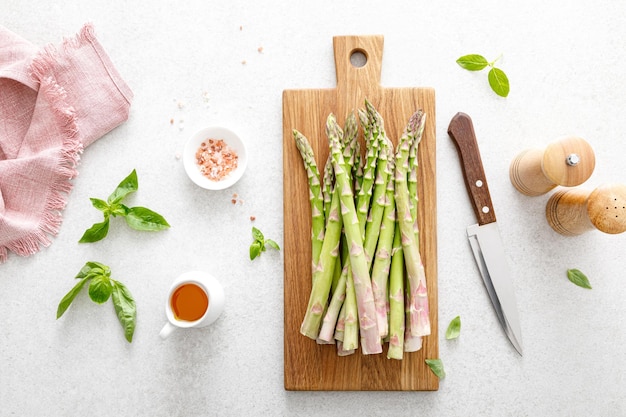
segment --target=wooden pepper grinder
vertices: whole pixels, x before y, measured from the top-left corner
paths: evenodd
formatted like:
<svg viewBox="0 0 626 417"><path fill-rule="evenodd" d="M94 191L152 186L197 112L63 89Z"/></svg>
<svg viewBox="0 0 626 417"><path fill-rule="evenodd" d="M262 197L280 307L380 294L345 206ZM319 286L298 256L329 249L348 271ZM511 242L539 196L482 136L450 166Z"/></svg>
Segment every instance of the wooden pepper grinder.
<svg viewBox="0 0 626 417"><path fill-rule="evenodd" d="M545 150L535 149L529 149L522 152L511 162L509 173L511 181L515 188L523 194L530 196L536 196L544 194L559 185L569 187L580 185L590 177L595 167L595 155L590 145L583 138L569 136L548 145Z"/></svg>
<svg viewBox="0 0 626 417"><path fill-rule="evenodd" d="M558 233L569 236L578 235L590 230L597 229L608 234L618 234L626 231L626 185L618 184L605 184L590 192L579 189L560 190L554 193L549 200L546 207L546 216L549 224Z"/></svg>

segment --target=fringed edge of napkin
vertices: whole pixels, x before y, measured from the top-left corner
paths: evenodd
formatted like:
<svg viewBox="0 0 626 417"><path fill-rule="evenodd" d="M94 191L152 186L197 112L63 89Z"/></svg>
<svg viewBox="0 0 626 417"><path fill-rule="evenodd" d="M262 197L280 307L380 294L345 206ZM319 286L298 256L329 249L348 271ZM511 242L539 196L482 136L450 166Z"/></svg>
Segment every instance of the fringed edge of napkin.
<svg viewBox="0 0 626 417"><path fill-rule="evenodd" d="M66 197L73 187L71 180L78 174L76 167L80 161L80 156L83 150L83 145L77 123L77 118L75 110L67 101L67 94L63 86L58 84L52 70L57 62L58 52L55 46L51 44L44 48L33 60L29 68L30 76L40 84L39 91L50 104L58 124L65 136L59 156L57 167L58 178L51 186L46 202L42 219L37 229L4 246L0 246L0 264L7 260L9 250L21 256L32 255L40 250L40 244L47 248L51 243L50 237L58 234L62 221L61 210L65 208L67 202ZM75 37L64 39L63 48L78 48L94 39L93 28L92 24L86 24Z"/></svg>

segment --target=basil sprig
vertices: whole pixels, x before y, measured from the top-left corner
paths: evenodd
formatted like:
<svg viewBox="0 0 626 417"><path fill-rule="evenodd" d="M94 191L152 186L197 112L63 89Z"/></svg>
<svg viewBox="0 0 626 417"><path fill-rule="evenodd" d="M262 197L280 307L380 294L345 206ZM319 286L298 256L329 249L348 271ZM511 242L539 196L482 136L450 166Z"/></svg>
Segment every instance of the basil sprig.
<svg viewBox="0 0 626 417"><path fill-rule="evenodd" d="M131 293L125 285L118 281L111 278L111 271L109 267L97 262L87 262L76 276L80 281L63 297L58 306L57 313L57 319L62 316L85 285L89 282L88 293L92 301L98 304L102 304L111 299L113 303L119 321L123 328L126 340L131 343L136 325L136 305Z"/></svg>
<svg viewBox="0 0 626 417"><path fill-rule="evenodd" d="M279 246L276 242L271 239L266 239L261 231L255 227L252 227L252 232L253 242L250 247L250 259L253 260L266 250L266 245L277 250L281 250Z"/></svg>
<svg viewBox="0 0 626 417"><path fill-rule="evenodd" d="M78 243L89 243L98 241L103 239L107 236L110 225L110 218L119 216L123 217L131 228L141 231L158 231L171 227L163 216L145 207L129 207L121 203L126 196L138 190L138 182L136 170L133 170L116 188L106 201L95 198L90 198L93 206L104 214L104 218L103 222L93 224L90 228L85 231Z"/></svg>
<svg viewBox="0 0 626 417"><path fill-rule="evenodd" d="M507 75L499 68L495 67L495 63L501 58L499 57L490 62L481 55L475 54L468 54L470 55L465 55L457 59L457 64L463 68L470 71L479 71L489 66L490 68L488 75L488 81L490 86L495 93L502 97L507 97L510 90L509 81Z"/></svg>

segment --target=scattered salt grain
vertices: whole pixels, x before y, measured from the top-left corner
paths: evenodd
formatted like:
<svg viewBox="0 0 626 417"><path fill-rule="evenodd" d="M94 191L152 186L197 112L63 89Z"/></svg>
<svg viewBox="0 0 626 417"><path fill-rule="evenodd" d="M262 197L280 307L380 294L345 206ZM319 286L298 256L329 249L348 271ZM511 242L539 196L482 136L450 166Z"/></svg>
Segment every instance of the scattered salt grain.
<svg viewBox="0 0 626 417"><path fill-rule="evenodd" d="M231 203L234 205L243 205L243 201L244 202L239 196L237 193L233 193L231 197Z"/></svg>

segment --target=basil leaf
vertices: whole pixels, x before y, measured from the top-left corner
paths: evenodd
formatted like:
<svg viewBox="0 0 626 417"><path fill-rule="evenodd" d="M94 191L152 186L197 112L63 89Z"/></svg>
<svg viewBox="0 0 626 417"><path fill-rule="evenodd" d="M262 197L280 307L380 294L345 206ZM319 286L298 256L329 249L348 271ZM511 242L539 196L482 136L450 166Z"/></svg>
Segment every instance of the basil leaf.
<svg viewBox="0 0 626 417"><path fill-rule="evenodd" d="M90 200L93 206L94 207L99 210L105 213L106 215L106 210L109 209L109 204L103 200L95 198L90 198Z"/></svg>
<svg viewBox="0 0 626 417"><path fill-rule="evenodd" d="M119 184L114 192L109 196L107 200L109 204L118 203L123 199L129 194L138 190L138 181L137 174L135 168L120 184Z"/></svg>
<svg viewBox="0 0 626 417"><path fill-rule="evenodd" d="M58 306L57 313L57 319L61 317L70 305L81 290L84 285L88 280L88 278L84 278L76 284L67 294L63 297Z"/></svg>
<svg viewBox="0 0 626 417"><path fill-rule="evenodd" d="M442 379L445 377L445 373L443 365L443 362L439 359L425 359L426 364L430 367L431 371L439 378Z"/></svg>
<svg viewBox="0 0 626 417"><path fill-rule="evenodd" d="M494 92L500 96L507 97L509 93L509 82L508 78L505 73L501 69L493 67L490 70L488 74L488 80L491 87Z"/></svg>
<svg viewBox="0 0 626 417"><path fill-rule="evenodd" d="M111 294L112 290L112 286L109 278L103 275L97 275L91 279L89 287L89 295L91 299L95 302L99 304L106 302L109 298Z"/></svg>
<svg viewBox="0 0 626 417"><path fill-rule="evenodd" d="M80 279L87 277L88 275L91 271L93 267L93 265L88 262L81 268L81 269L75 278Z"/></svg>
<svg viewBox="0 0 626 417"><path fill-rule="evenodd" d="M124 330L126 340L131 343L136 325L136 303L127 287L118 281L112 280L113 284L113 288L111 296L118 319Z"/></svg>
<svg viewBox="0 0 626 417"><path fill-rule="evenodd" d="M251 244L250 249L250 259L253 260L260 255L262 248L262 244L258 241L256 241Z"/></svg>
<svg viewBox="0 0 626 417"><path fill-rule="evenodd" d="M584 273L577 269L568 269L567 272L568 279L577 286L588 289L592 289L592 288L588 279Z"/></svg>
<svg viewBox="0 0 626 417"><path fill-rule="evenodd" d="M271 247L277 250L280 250L280 248L278 244L274 241L270 239L266 239L268 240L265 240L265 244L269 245Z"/></svg>
<svg viewBox="0 0 626 417"><path fill-rule="evenodd" d="M463 68L472 71L478 71L483 69L489 64L487 60L482 55L474 54L470 54L461 57L457 59L456 63Z"/></svg>
<svg viewBox="0 0 626 417"><path fill-rule="evenodd" d="M258 229L256 227L252 227L252 233L253 239L260 242L264 242L264 236L262 232Z"/></svg>
<svg viewBox="0 0 626 417"><path fill-rule="evenodd" d="M445 336L447 340L458 338L460 334L461 326L461 321L460 316L457 316L450 322L448 327L446 331L446 335Z"/></svg>
<svg viewBox="0 0 626 417"><path fill-rule="evenodd" d="M170 227L164 217L157 213L145 207L131 207L128 211L125 217L127 224L133 229L141 231L159 231Z"/></svg>
<svg viewBox="0 0 626 417"><path fill-rule="evenodd" d="M109 228L109 219L107 216L102 223L96 223L90 228L85 231L83 235L79 241L79 243L89 243L98 241L103 239L107 236Z"/></svg>
<svg viewBox="0 0 626 417"><path fill-rule="evenodd" d="M97 272L102 275L109 277L111 272L109 267L108 266L98 262L90 261L85 264L93 269L92 270L92 271Z"/></svg>

